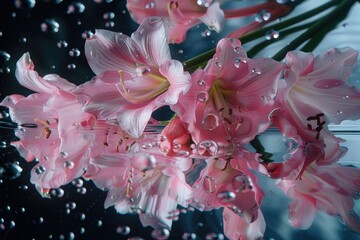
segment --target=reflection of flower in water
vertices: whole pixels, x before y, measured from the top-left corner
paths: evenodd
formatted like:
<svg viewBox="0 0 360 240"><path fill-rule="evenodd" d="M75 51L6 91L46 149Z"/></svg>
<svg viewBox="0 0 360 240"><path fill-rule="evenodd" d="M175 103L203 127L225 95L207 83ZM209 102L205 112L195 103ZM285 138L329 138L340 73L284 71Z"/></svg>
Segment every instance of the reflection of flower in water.
<svg viewBox="0 0 360 240"><path fill-rule="evenodd" d="M5 98L1 104L10 108L10 117L15 123L0 123L9 128L17 128L16 133L19 140L12 143L27 161L37 160L31 174L31 180L42 195L60 199L66 192L59 187L71 182L79 194L88 194L80 176L93 181L100 189L108 191L104 207L114 206L119 213L138 214L143 226L153 226L152 237L158 239L169 238L170 229L181 214L196 208L202 211L222 208L225 235L231 239L251 239L264 237L265 225L262 209L266 190L260 180L280 179L278 185L293 200L290 204L289 219L292 226L303 229L310 226L317 211L340 216L352 230L359 232L359 219L353 209L353 199L357 199L360 187L359 170L353 167L343 167L337 163L346 151L339 145L341 141L328 130L328 123L350 119L359 119L360 93L347 85L346 81L358 53L350 48L334 49L317 57L303 52L289 52L283 64L269 58L251 59L247 55L237 39L224 39L219 42L214 56L185 67L207 66L190 75L178 61L171 60L163 20L156 18L144 20L137 31L130 37L109 31L99 30L87 40L85 54L92 69L97 75L93 80L77 86L54 74L41 77L34 70L34 66L27 53L18 62L16 76L22 85L36 92L27 97L12 95ZM273 162L271 149L263 149L257 136L267 130L271 124L279 129L291 146L281 162ZM152 112L164 106L168 106L177 114L168 121L160 123L151 117ZM169 1L168 9L171 20L179 20L183 13L177 1ZM21 172L21 168L11 165L0 169L1 176L7 171ZM126 225L116 228L117 234L128 235L130 230ZM219 4L198 1L199 6L208 9ZM265 21L271 17L264 11L257 16ZM68 202L66 213L75 210L77 206ZM69 56L82 56L73 47ZM71 8L70 15L83 13ZM158 3L146 3L152 10ZM85 214L80 214L80 220L84 222ZM194 238L190 233L183 237Z"/></svg>

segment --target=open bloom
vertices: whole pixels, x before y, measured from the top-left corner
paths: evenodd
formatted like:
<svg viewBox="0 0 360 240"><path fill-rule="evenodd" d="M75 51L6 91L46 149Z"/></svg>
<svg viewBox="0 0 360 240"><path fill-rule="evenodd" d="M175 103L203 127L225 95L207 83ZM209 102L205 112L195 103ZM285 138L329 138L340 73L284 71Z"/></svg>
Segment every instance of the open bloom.
<svg viewBox="0 0 360 240"><path fill-rule="evenodd" d="M220 7L219 1L205 0L206 1L183 0L179 1L167 0L156 0L151 2L144 0L127 0L127 7L133 19L140 24L146 17L160 17L164 19L169 43L180 43L185 40L187 30L201 22L202 22L212 29L218 32L223 28L224 22L224 14Z"/></svg>
<svg viewBox="0 0 360 240"><path fill-rule="evenodd" d="M176 211L178 204L186 207L191 197L191 187L186 183L184 172L190 167L191 159L187 158L173 158L164 156L158 152L153 154L138 151L133 153L113 154L104 154L91 159L89 167L85 177L94 181L97 186L104 190L109 190L105 203L105 208L114 205L118 213L136 213L140 214L140 220L144 226L151 226L157 229L167 228L171 228L172 222L172 216ZM133 148L138 147L135 144Z"/></svg>
<svg viewBox="0 0 360 240"><path fill-rule="evenodd" d="M338 124L343 120L355 120L360 118L360 92L350 86L346 82L357 59L358 52L350 48L338 49L334 48L316 57L311 53L295 52L289 52L285 58L288 68L284 80L281 80L279 86L279 92L276 99L280 104L280 111L297 130L303 139L308 141L321 140L325 131L327 131L327 124L332 123Z"/></svg>
<svg viewBox="0 0 360 240"><path fill-rule="evenodd" d="M167 105L171 106L177 103L179 94L188 91L190 75L184 71L181 62L170 59L170 51L167 43L164 24L161 20L152 18L153 19L145 19L136 32L133 33L131 37L118 33L102 30L98 30L94 36L86 41L85 48L86 56L91 69L99 76L91 82L85 84L76 91L85 95L89 92L89 100L85 110L94 114L99 118L105 119L113 117L115 112L118 121L122 129L126 131L134 137L139 137L142 133L154 110L160 107ZM105 102L110 96L114 96L111 101Z"/></svg>
<svg viewBox="0 0 360 240"><path fill-rule="evenodd" d="M309 228L314 220L317 211L323 211L331 215L339 215L345 223L354 231L360 233L360 221L358 216L353 209L354 204L352 200L360 198L358 194L360 187L360 170L353 167L345 167L335 163L330 165L318 165L314 162L305 168L299 179L286 178L281 180L278 185L292 200L289 206L289 221L293 226L301 229L305 229Z"/></svg>
<svg viewBox="0 0 360 240"><path fill-rule="evenodd" d="M90 124L93 118L90 114L81 111L82 104L77 101L77 97L70 92L75 88L75 85L60 77L58 75L52 74L40 77L34 69L34 65L28 53L25 53L17 63L16 76L20 84L36 92L26 97L18 95L12 95L5 98L0 105L9 107L12 120L22 127L15 134L21 139L13 144L27 161L31 161L36 158L39 162L33 169L31 173L31 181L41 193L46 193L51 188L56 188L68 183L75 178L80 177L87 165L89 154L89 141L83 137L77 130L77 126L85 126Z"/></svg>
<svg viewBox="0 0 360 240"><path fill-rule="evenodd" d="M188 93L180 97L179 104L176 111L180 112L179 117L185 122L189 124L189 130L195 143L199 143L210 139L216 143L221 142L231 141L237 144L245 144L252 140L259 133L265 131L270 124L269 115L275 109L274 104L274 98L276 94L278 82L283 65L269 58L259 58L254 60L247 57L239 41L235 39L222 39L217 46L215 55L209 62L205 69L196 71L192 76L192 86Z"/></svg>

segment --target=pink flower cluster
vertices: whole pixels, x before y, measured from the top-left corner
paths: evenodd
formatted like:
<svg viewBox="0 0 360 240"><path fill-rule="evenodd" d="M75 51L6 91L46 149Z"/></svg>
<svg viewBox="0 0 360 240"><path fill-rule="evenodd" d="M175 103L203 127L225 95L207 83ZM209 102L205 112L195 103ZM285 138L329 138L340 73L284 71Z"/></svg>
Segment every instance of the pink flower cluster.
<svg viewBox="0 0 360 240"><path fill-rule="evenodd" d="M340 146L341 141L328 130L328 124L360 118L360 92L347 84L347 79L357 59L358 53L350 48L334 49L315 57L311 53L289 52L282 63L268 58L249 59L239 40L230 38L223 39L217 44L216 53L204 69L199 69L190 75L179 61L171 59L166 24L159 18L145 18L136 32L130 36L99 29L85 44L86 57L96 77L84 84L77 86L54 74L42 77L38 75L28 53L24 54L17 64L16 76L20 84L35 92L28 96L12 95L5 98L0 105L9 107L12 120L20 125L28 127L16 134L21 139L13 144L27 161L38 160L31 174L31 181L42 195L48 196L50 189L57 188L79 177L91 180L100 188L108 192L105 207L114 206L119 213L138 213L144 226L151 226L156 229L171 228L172 222L179 215L178 206L186 207L190 205L202 211L223 208L224 233L230 239L257 239L263 236L265 229L265 221L260 207L265 194L258 180L259 175L278 180L278 185L292 200L289 206L289 221L296 228L305 229L311 225L317 211L339 216L352 230L360 233L360 223L358 215L353 211L353 200L360 197L360 169L344 166L337 163L347 150ZM278 128L281 133L296 144L283 162L275 162L264 158L262 154L249 147L249 143L270 127ZM151 117L154 111L167 105L176 114L165 126ZM172 14L181 14L172 8Z"/></svg>

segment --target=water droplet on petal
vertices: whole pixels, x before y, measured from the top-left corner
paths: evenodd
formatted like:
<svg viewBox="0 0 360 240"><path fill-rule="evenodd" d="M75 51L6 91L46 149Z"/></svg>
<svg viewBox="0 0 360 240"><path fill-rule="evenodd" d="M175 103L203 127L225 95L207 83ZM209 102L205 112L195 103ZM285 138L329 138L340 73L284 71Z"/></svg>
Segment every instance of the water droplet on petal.
<svg viewBox="0 0 360 240"><path fill-rule="evenodd" d="M250 191L253 189L253 185L251 179L247 176L245 174L241 173L233 178L231 183L232 183L232 188L238 192L245 192Z"/></svg>
<svg viewBox="0 0 360 240"><path fill-rule="evenodd" d="M233 192L227 191L223 192L217 194L217 199L218 197L219 201L226 203L226 202L230 202L234 200L235 200L236 196L237 195Z"/></svg>
<svg viewBox="0 0 360 240"><path fill-rule="evenodd" d="M141 65L143 66L140 66L136 68L136 72L138 76L143 76L149 73L151 72L149 71L151 71L149 67L147 66Z"/></svg>
<svg viewBox="0 0 360 240"><path fill-rule="evenodd" d="M141 171L143 171L152 169L155 165L156 164L156 160L154 156L143 153L136 153L131 160L131 162L133 166Z"/></svg>
<svg viewBox="0 0 360 240"><path fill-rule="evenodd" d="M197 100L200 102L207 102L209 98L209 94L205 91L203 91L197 94Z"/></svg>
<svg viewBox="0 0 360 240"><path fill-rule="evenodd" d="M43 174L46 170L47 169L43 166L39 166L35 168L35 173L41 175L39 174Z"/></svg>
<svg viewBox="0 0 360 240"><path fill-rule="evenodd" d="M254 68L251 70L254 74L255 73L259 75L261 74L261 73L260 69L256 68Z"/></svg>
<svg viewBox="0 0 360 240"><path fill-rule="evenodd" d="M197 4L200 6L208 8L213 2L215 0L197 0Z"/></svg>
<svg viewBox="0 0 360 240"><path fill-rule="evenodd" d="M210 114L205 115L201 123L204 129L208 130L212 130L216 129L219 125L219 117L216 115L212 113L208 113Z"/></svg>
<svg viewBox="0 0 360 240"><path fill-rule="evenodd" d="M68 153L64 151L63 151L59 153L59 157L62 158L67 158L68 157Z"/></svg>
<svg viewBox="0 0 360 240"><path fill-rule="evenodd" d="M217 187L215 179L212 177L206 176L203 181L203 188L206 192L211 193L215 191Z"/></svg>
<svg viewBox="0 0 360 240"><path fill-rule="evenodd" d="M207 151L210 155L215 155L217 153L218 149L218 144L217 146L216 142L209 140L205 140L201 142L195 147L197 147L197 151L200 155L204 155Z"/></svg>
<svg viewBox="0 0 360 240"><path fill-rule="evenodd" d="M73 169L74 167L74 163L72 161L68 160L64 162L64 167L68 169Z"/></svg>
<svg viewBox="0 0 360 240"><path fill-rule="evenodd" d="M154 2L150 2L145 4L145 9L153 9L155 7L155 3Z"/></svg>
<svg viewBox="0 0 360 240"><path fill-rule="evenodd" d="M340 80L334 79L327 79L325 80L321 80L314 83L314 87L324 89L328 89L340 86L344 84L344 82Z"/></svg>
<svg viewBox="0 0 360 240"><path fill-rule="evenodd" d="M198 80L198 85L200 86L204 86L205 85L205 81L201 79L202 80Z"/></svg>

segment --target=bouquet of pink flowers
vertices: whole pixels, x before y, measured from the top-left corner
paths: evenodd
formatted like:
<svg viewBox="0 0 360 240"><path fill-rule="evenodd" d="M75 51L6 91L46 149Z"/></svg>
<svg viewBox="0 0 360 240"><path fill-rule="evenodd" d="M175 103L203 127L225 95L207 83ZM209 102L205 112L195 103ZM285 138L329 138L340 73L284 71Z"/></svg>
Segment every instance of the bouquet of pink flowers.
<svg viewBox="0 0 360 240"><path fill-rule="evenodd" d="M339 139L327 128L330 123L339 124L342 120L360 120L360 91L348 84L347 80L358 58L358 52L351 48L332 49L317 56L307 52L286 50L286 55L281 62L270 58L249 58L237 37L262 26L264 21L258 20L220 40L214 51L184 64L172 58L168 44L183 42L187 30L201 21L216 31L220 31L226 18L256 13L266 7L272 9L269 18L275 19L291 10L290 5L282 5L272 1L244 10L221 10L220 5L223 1L147 1L131 0L127 6L132 16L141 25L130 37L118 32L99 30L85 42L85 53L89 64L96 76L90 81L78 86L55 74L39 76L29 54L25 53L17 63L16 76L21 85L35 92L29 96L11 95L4 98L0 105L9 107L11 119L23 130L15 132L20 140L12 143L27 161L39 161L31 173L31 181L43 196L48 197L51 189L56 189L80 177L93 181L101 189L108 192L104 207L114 206L120 214L138 213L142 224L154 228L154 237L170 230L173 222L179 215L178 207L192 206L202 211L223 208L224 234L230 239L262 239L265 229L265 222L261 209L264 192L258 178L278 179L277 186L292 200L289 206L289 221L296 228L305 229L310 227L318 210L339 217L353 231L360 233L360 219L353 209L355 199L360 198L360 169L337 163L346 152ZM259 136L270 128L279 130L293 145L282 161L274 161L268 149L263 149ZM154 111L164 107L170 108L174 116L165 122L152 118Z"/></svg>

